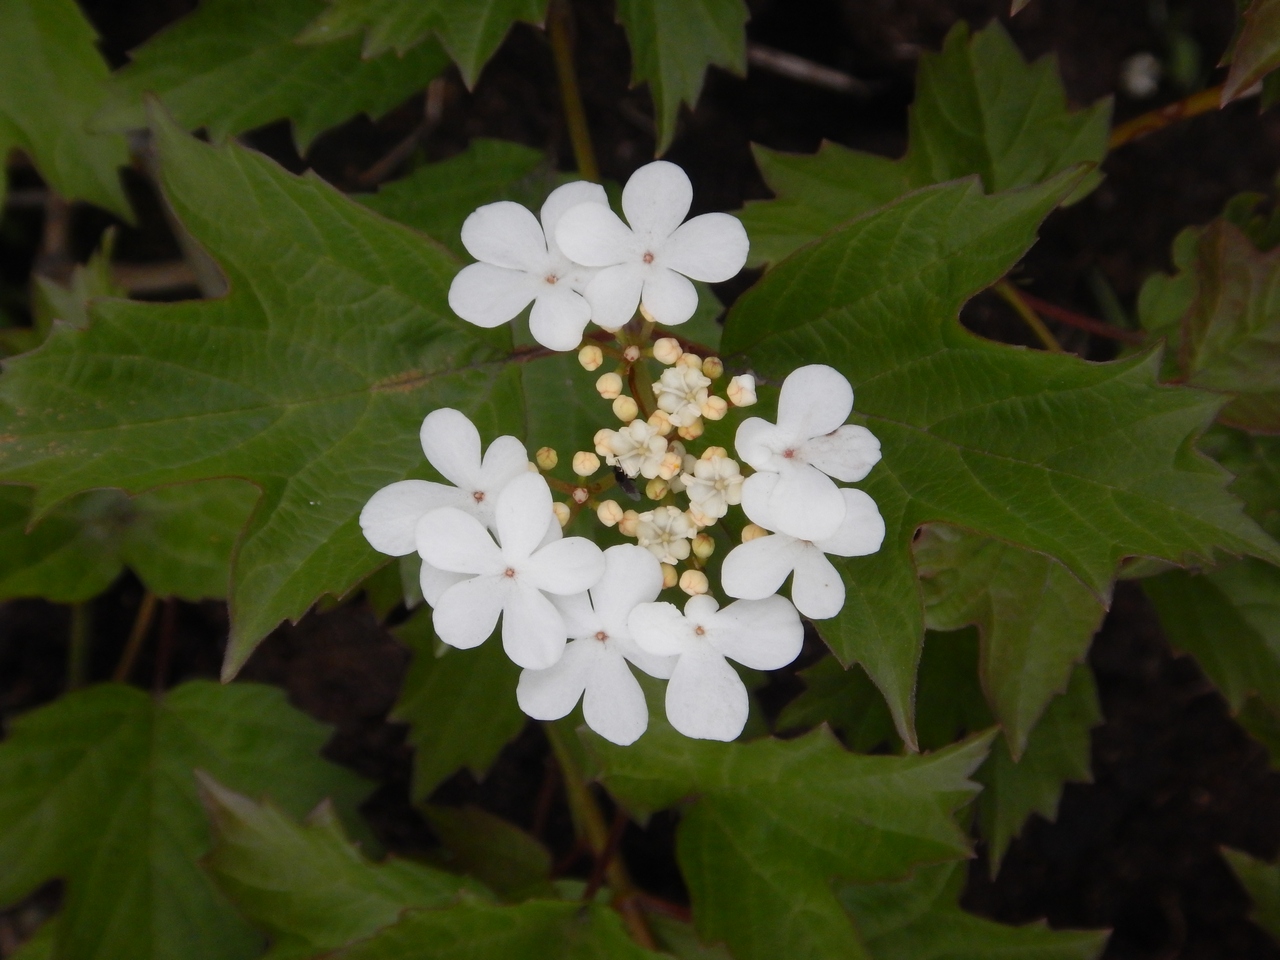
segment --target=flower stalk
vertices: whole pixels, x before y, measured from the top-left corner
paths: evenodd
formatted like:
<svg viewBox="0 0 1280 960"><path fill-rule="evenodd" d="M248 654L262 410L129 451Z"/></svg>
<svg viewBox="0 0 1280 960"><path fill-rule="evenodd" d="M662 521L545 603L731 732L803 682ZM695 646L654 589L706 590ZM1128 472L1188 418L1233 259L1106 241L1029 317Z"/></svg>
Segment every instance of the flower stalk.
<svg viewBox="0 0 1280 960"><path fill-rule="evenodd" d="M567 0L552 0L548 8L546 27L560 90L565 120L579 174L586 180L600 182L601 176L590 134L574 62L572 36L572 13Z"/></svg>

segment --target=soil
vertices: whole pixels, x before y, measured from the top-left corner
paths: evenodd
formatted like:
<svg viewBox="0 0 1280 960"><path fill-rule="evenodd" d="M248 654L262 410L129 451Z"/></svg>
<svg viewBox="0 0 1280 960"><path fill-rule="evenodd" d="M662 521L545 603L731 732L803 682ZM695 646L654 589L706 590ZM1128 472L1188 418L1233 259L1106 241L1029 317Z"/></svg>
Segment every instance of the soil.
<svg viewBox="0 0 1280 960"><path fill-rule="evenodd" d="M1093 737L1094 783L1067 786L1056 824L1034 817L993 882L980 848L964 899L968 909L1010 923L1046 918L1055 927L1112 928L1106 956L1114 960L1280 958L1280 948L1247 919L1250 904L1217 851L1227 845L1269 859L1280 853L1280 778L1193 662L1172 652L1138 586L1124 583L1091 652L1106 720ZM1228 0L1036 0L1010 22L1006 0L761 0L752 3L751 39L844 70L872 83L872 96L854 99L752 69L746 80L712 69L699 107L685 116L669 156L690 171L698 210L729 209L770 194L753 164L750 143L809 153L825 139L895 157L904 150L915 60L961 18L978 27L1000 15L1026 55L1056 54L1071 101L1081 105L1115 93L1122 61L1134 52L1182 50L1194 80L1208 80L1233 31L1235 5ZM1108 312L1097 291L1107 286L1130 316L1144 276L1169 266L1169 244L1182 227L1207 221L1238 191L1269 189L1280 163L1280 110L1258 117L1256 99L1189 121L1117 151L1104 163L1105 183L1084 202L1053 215L1018 275L1039 297L1093 316ZM383 845L406 854L428 853L436 840L409 798L410 754L402 727L386 722L410 657L358 598L275 631L249 662L243 677L283 685L296 705L336 727L327 754L378 783L364 810ZM572 165L547 47L539 32L518 26L471 92L454 75L447 86L443 119L420 150L426 160L447 158L476 136L500 137L546 149L567 169ZM608 0L574 0L590 126L605 175L620 181L653 154L649 96L628 86L629 54ZM435 802L479 805L541 835L567 873L585 876L590 864L572 858L572 833L541 733L531 723L481 783L462 772L438 789ZM65 683L68 610L39 600L0 604L0 716L10 717L55 698ZM359 118L319 138L306 159L298 156L282 123L243 138L295 171L309 167L345 188L419 125L423 103L417 98L378 121ZM216 674L228 623L222 604L172 604L136 666L133 681L148 685ZM188 0L84 0L111 62L193 6ZM673 857L675 816L664 815L626 832L622 849L640 886L668 900L688 902ZM109 677L142 596L141 586L128 574L93 604L93 679ZM22 290L40 233L39 210L9 209L0 225L0 309L21 312ZM138 228L122 227L116 256L137 262L178 254L149 188L139 179L131 184L143 210ZM980 333L1017 344L1033 342L1001 301L983 295L966 308L963 320ZM1150 101L1116 96L1119 120L1180 98L1187 90L1168 80ZM76 214L76 254L87 257L108 218L83 209ZM1114 344L1058 327L1067 346L1097 360L1114 356ZM770 687L775 702L800 686L785 672ZM718 291L728 302L742 286L730 283ZM17 185L38 182L22 170Z"/></svg>

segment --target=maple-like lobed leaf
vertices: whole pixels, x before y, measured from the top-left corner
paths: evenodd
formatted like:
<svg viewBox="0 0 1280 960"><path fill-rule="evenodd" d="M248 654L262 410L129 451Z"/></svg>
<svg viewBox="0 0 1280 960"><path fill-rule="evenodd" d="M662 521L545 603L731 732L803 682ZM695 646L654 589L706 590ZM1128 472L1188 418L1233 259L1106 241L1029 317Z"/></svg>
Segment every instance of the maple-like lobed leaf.
<svg viewBox="0 0 1280 960"><path fill-rule="evenodd" d="M1222 854L1253 903L1249 918L1268 933L1274 939L1280 942L1280 866L1268 863L1236 850L1223 849Z"/></svg>

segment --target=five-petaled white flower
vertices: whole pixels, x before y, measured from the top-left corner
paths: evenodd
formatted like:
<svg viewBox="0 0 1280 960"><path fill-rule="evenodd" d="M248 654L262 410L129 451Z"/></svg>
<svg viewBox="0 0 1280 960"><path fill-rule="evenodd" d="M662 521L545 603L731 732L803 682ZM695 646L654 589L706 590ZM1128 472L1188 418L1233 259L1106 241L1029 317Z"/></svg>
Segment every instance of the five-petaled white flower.
<svg viewBox="0 0 1280 960"><path fill-rule="evenodd" d="M654 555L660 562L673 565L689 557L691 547L691 539L697 535L697 527L684 512L673 506L667 505L639 515L636 534L639 545Z"/></svg>
<svg viewBox="0 0 1280 960"><path fill-rule="evenodd" d="M576 262L601 269L584 289L595 321L605 327L620 327L629 321L640 303L654 321L668 325L683 323L695 313L699 296L690 279L712 282L728 280L742 269L750 247L744 227L735 217L721 213L704 214L683 223L692 202L692 185L682 169L667 161L655 161L636 170L623 189L622 203L626 224L604 204L582 204L564 213L555 229L559 247Z"/></svg>
<svg viewBox="0 0 1280 960"><path fill-rule="evenodd" d="M496 500L506 484L528 470L528 456L523 444L513 436L500 436L492 442L482 458L480 435L473 423L459 411L449 407L432 411L424 420L420 430L420 441L428 462L454 486L416 479L393 483L377 491L361 511L359 522L366 538L377 551L394 556L409 555L417 549L416 532L418 520L429 511L447 506L460 508L492 528Z"/></svg>
<svg viewBox="0 0 1280 960"><path fill-rule="evenodd" d="M668 450L668 444L655 427L646 421L636 418L617 431L610 431L606 439L606 462L612 466L617 466L630 477L643 476L650 480L657 477Z"/></svg>
<svg viewBox="0 0 1280 960"><path fill-rule="evenodd" d="M462 318L481 327L494 327L512 319L533 300L529 330L538 342L553 350L567 351L577 348L593 311L582 294L595 272L565 255L555 241L557 224L566 212L577 206L608 208L606 195L601 185L581 181L563 185L550 194L541 209L541 224L526 207L506 200L481 206L468 217L462 228L462 244L480 262L467 266L456 275L449 290L449 306Z"/></svg>
<svg viewBox="0 0 1280 960"><path fill-rule="evenodd" d="M504 651L518 665L536 670L552 666L562 654L567 635L563 617L546 594L569 595L586 591L600 579L603 559L599 547L582 537L571 537L544 544L548 523L555 523L549 485L539 474L527 473L509 482L498 498L495 515L498 544L475 517L452 506L431 511L418 522L417 547L425 562L442 571L471 575L441 592L434 605L433 621L437 635L446 643L462 649L477 646L491 635L501 614Z"/></svg>
<svg viewBox="0 0 1280 960"><path fill-rule="evenodd" d="M714 599L706 595L691 597L682 613L671 603L644 603L637 606L629 618L631 636L642 649L659 656L678 656L666 690L666 716L675 729L689 737L729 741L740 735L748 715L748 693L742 681L726 657L756 670L776 670L795 660L803 645L803 626L792 603L777 595L761 600L738 600L721 610Z"/></svg>
<svg viewBox="0 0 1280 960"><path fill-rule="evenodd" d="M707 518L714 520L724 517L728 512L728 507L742 502L744 481L738 463L730 458L722 456L703 457L693 463L680 477L692 504Z"/></svg>
<svg viewBox="0 0 1280 960"><path fill-rule="evenodd" d="M863 479L880 459L880 442L864 427L844 423L853 409L853 390L845 377L829 366L818 364L797 368L784 381L778 403L777 425L755 417L743 420L734 439L738 454L758 472L744 483L744 498L749 488L769 484L768 474L778 477L769 487L766 509L777 530L803 540L818 541L834 535L845 517L845 500L831 477L848 483Z"/></svg>
<svg viewBox="0 0 1280 960"><path fill-rule="evenodd" d="M663 371L658 382L652 385L658 408L668 414L671 424L677 427L690 426L702 416L702 409L708 398L708 391L711 381L701 370L687 366L670 367Z"/></svg>
<svg viewBox="0 0 1280 960"><path fill-rule="evenodd" d="M649 552L637 546L623 544L604 550L605 572L599 582L586 593L554 599L564 618L570 640L560 660L548 669L522 671L517 689L517 701L524 712L535 719L552 720L568 715L581 697L585 721L592 730L613 742L624 746L637 740L647 727L648 713L642 689L627 664L627 660L654 677L670 678L675 658L655 656L640 649L631 638L627 619L637 604L654 601L662 588L663 577L660 565Z"/></svg>
<svg viewBox="0 0 1280 960"><path fill-rule="evenodd" d="M842 523L831 536L812 542L777 532L745 542L734 548L725 559L722 570L722 586L729 596L751 599L762 599L774 594L793 571L791 598L798 612L812 619L828 619L839 613L845 601L845 588L839 573L825 554L849 557L873 554L881 547L885 533L885 524L873 499L860 489L842 488L840 492L846 507ZM763 481L746 492L742 503L744 511L753 523L770 530L777 530L768 509L772 487L781 481L777 474L763 474Z"/></svg>

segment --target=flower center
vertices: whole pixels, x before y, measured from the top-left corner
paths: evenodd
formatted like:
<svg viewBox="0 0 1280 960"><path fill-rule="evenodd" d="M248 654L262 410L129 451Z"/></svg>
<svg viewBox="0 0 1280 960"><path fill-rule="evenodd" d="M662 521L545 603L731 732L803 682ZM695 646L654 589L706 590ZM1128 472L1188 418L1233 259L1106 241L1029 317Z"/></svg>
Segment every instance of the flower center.
<svg viewBox="0 0 1280 960"><path fill-rule="evenodd" d="M654 261L654 253L646 251L643 256L642 259L645 264L652 264Z"/></svg>
<svg viewBox="0 0 1280 960"><path fill-rule="evenodd" d="M549 273L544 278L546 283L553 285L557 283L559 279L557 275L553 273Z"/></svg>
<svg viewBox="0 0 1280 960"><path fill-rule="evenodd" d="M475 502L480 503L485 500L485 495L484 491L474 491L472 495Z"/></svg>
<svg viewBox="0 0 1280 960"><path fill-rule="evenodd" d="M695 629L695 634L698 636L704 636L706 632L704 626L698 625Z"/></svg>
<svg viewBox="0 0 1280 960"><path fill-rule="evenodd" d="M504 572L504 576L508 578L515 578L517 572L512 568L508 567Z"/></svg>
<svg viewBox="0 0 1280 960"><path fill-rule="evenodd" d="M793 459L797 452L793 449L787 449L782 452L782 456L787 459Z"/></svg>
<svg viewBox="0 0 1280 960"><path fill-rule="evenodd" d="M595 637L596 641L604 642L608 640L608 636L606 632L602 630L596 632Z"/></svg>

